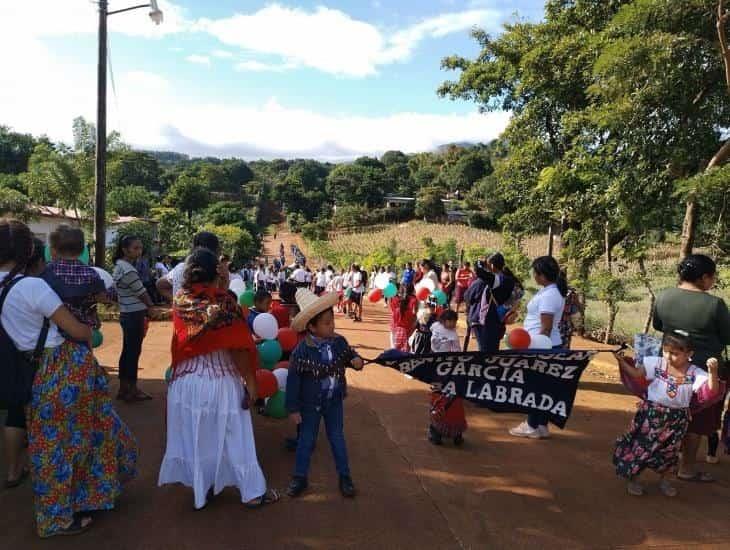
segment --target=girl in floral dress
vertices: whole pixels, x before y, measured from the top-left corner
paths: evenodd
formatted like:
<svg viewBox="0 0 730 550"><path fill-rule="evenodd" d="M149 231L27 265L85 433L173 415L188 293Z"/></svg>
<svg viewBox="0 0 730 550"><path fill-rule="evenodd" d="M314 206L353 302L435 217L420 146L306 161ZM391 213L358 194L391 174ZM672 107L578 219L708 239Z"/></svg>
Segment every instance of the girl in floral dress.
<svg viewBox="0 0 730 550"><path fill-rule="evenodd" d="M648 385L646 399L642 401L628 431L617 440L613 460L617 475L628 480L627 492L634 497L644 495L644 488L639 482L639 476L646 467L655 471L661 476L659 487L664 496L676 497L677 491L666 477L678 464L681 442L687 431L690 416L689 409L694 395L701 400L711 400L720 389L718 377L719 362L714 357L707 360L709 373L690 363L693 347L687 333L680 331L666 332L662 344L662 357L645 357L642 364L634 366L619 353L617 357L621 370L634 379L646 378Z"/></svg>

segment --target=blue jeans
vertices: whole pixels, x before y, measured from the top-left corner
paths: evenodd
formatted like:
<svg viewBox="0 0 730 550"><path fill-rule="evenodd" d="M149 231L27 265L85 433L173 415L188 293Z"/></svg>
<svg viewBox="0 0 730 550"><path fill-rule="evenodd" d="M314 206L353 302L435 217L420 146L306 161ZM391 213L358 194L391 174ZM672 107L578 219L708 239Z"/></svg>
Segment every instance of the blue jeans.
<svg viewBox="0 0 730 550"><path fill-rule="evenodd" d="M344 424L343 401L340 397L332 399L322 399L321 407L311 407L303 408L300 412L302 421L296 453L295 470L294 476L307 478L312 454L318 437L320 422L324 418L326 432L335 462L337 471L340 476L350 476L349 464L344 435Z"/></svg>
<svg viewBox="0 0 730 550"><path fill-rule="evenodd" d="M533 412L527 414L527 423L531 428L535 429L539 426L547 426L549 421L549 414L542 412ZM562 349L561 345L557 346L553 346L552 350Z"/></svg>

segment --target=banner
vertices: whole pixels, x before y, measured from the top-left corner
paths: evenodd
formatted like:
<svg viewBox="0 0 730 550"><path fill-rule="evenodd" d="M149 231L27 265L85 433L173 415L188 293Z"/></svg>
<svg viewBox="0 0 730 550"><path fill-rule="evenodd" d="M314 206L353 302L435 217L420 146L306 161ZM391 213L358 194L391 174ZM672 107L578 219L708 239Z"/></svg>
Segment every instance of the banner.
<svg viewBox="0 0 730 550"><path fill-rule="evenodd" d="M373 362L399 371L425 383L439 384L445 394L460 397L496 412L541 412L547 414L551 422L562 429L571 413L580 377L594 355L599 352L562 350L548 351L503 351L492 354L473 352L412 355L391 351L378 356Z"/></svg>

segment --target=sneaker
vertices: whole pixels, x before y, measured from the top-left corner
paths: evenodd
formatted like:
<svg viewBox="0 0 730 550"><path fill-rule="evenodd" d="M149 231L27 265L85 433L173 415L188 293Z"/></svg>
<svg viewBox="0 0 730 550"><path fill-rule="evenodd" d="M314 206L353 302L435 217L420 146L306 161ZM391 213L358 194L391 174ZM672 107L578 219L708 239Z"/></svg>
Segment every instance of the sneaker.
<svg viewBox="0 0 730 550"><path fill-rule="evenodd" d="M676 488L666 479L662 479L659 485L659 488L663 495L669 497L673 497L677 496L678 492Z"/></svg>
<svg viewBox="0 0 730 550"><path fill-rule="evenodd" d="M540 437L540 439L546 439L550 438L551 435L549 429L547 425L542 425L537 427Z"/></svg>
<svg viewBox="0 0 730 550"><path fill-rule="evenodd" d="M719 463L719 459L717 456L711 455L708 454L706 457L706 462L710 464L715 464Z"/></svg>
<svg viewBox="0 0 730 550"><path fill-rule="evenodd" d="M308 483L306 478L298 476L293 476L290 482L287 490L287 494L291 497L295 498L301 495L305 491L308 486Z"/></svg>
<svg viewBox="0 0 730 550"><path fill-rule="evenodd" d="M514 436L518 437L536 439L540 439L541 437L539 429L531 428L528 423L525 421L516 427L509 430L509 433Z"/></svg>
<svg viewBox="0 0 730 550"><path fill-rule="evenodd" d="M630 480L627 485L627 493L632 496L644 496L644 488L638 481Z"/></svg>
<svg viewBox="0 0 730 550"><path fill-rule="evenodd" d="M341 476L339 484L340 490L342 495L347 498L353 498L356 494L356 490L354 486L353 482L350 476Z"/></svg>

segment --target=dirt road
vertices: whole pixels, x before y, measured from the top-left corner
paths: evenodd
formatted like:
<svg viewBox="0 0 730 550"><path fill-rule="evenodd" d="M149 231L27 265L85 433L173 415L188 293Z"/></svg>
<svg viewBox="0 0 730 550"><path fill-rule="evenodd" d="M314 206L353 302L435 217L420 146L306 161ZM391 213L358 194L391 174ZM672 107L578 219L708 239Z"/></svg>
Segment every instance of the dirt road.
<svg viewBox="0 0 730 550"><path fill-rule="evenodd" d="M170 323L153 323L142 355L141 388L155 396L154 401L116 407L138 437L141 451L140 477L127 488L116 511L97 515L95 528L80 537L41 542L34 535L31 485L0 493L0 548L149 549L358 548L609 548L637 546L669 548L730 548L730 462L725 456L719 465L707 467L720 481L710 485L679 483L680 495L672 500L660 496L654 486L645 498L629 498L611 470L612 441L627 427L636 401L608 376L611 367L599 364L589 369L582 382L573 414L565 431L556 430L551 441L514 440L506 430L521 420L517 415L499 415L468 407L469 428L464 448L434 447L426 441L427 387L388 369L370 365L363 373L347 373L351 389L346 405L346 431L354 479L361 494L353 501L344 501L338 493L336 476L326 440L320 439L311 473L311 490L296 502L285 497L279 504L258 511L244 510L235 491L229 489L202 512L193 512L191 491L179 486L158 488L156 482L165 442L165 384L162 377L169 360ZM283 438L293 431L288 422L254 417L259 460L272 487L286 488L294 457L282 448ZM388 344L386 309L368 304L362 324L338 317L338 330L367 357L373 357ZM105 344L97 353L103 365L113 367L119 358L120 334L117 324L104 325Z"/></svg>

